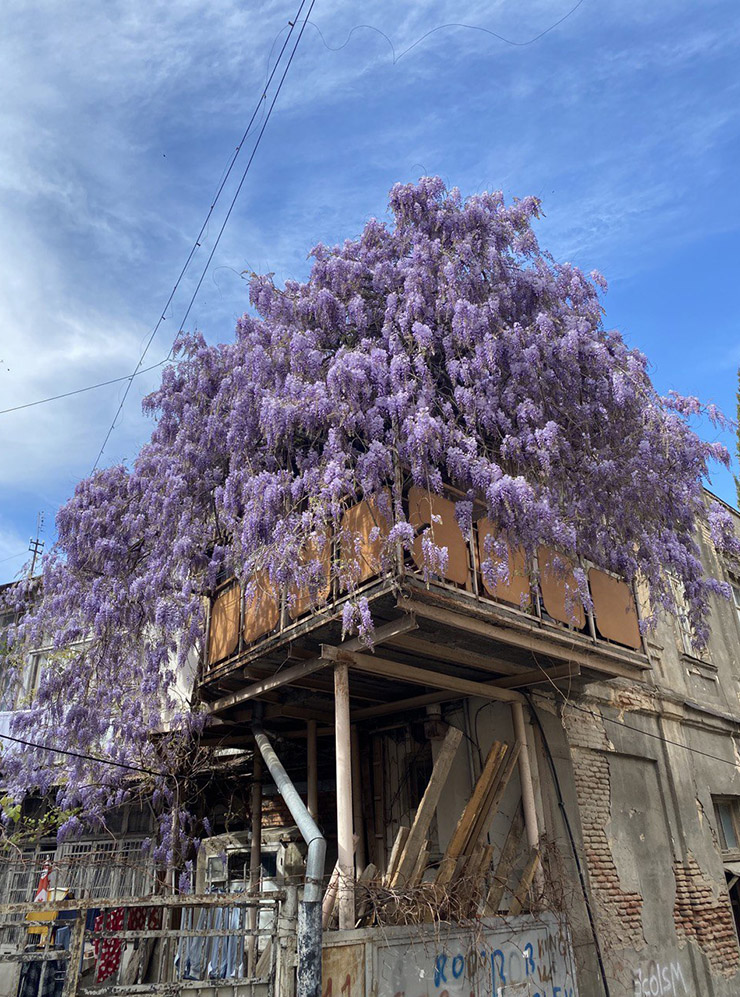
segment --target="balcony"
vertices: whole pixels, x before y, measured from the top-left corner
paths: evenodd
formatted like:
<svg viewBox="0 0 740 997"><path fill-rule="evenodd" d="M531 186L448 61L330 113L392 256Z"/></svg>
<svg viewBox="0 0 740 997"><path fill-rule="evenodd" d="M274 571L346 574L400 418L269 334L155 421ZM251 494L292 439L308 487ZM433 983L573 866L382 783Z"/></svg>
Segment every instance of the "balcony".
<svg viewBox="0 0 740 997"><path fill-rule="evenodd" d="M381 569L383 519L365 500L346 509L337 537L329 539L320 556L322 575L314 591L275 592L266 576L255 578L256 594L247 602L236 579L227 580L216 592L210 606L205 657L200 668L200 693L213 713L224 714L257 697L267 703L268 717L331 719L332 677L323 670L340 660L352 669L353 720L362 720L471 695L512 701L520 696L505 693L537 684L572 684L619 677L642 681L649 666L643 647L634 592L625 581L592 565L584 565L594 609L588 613L574 596L573 567L555 551L539 548L537 578L529 577L522 552L511 551L509 580L495 582L480 566L487 557L494 526L479 512L469 536L464 536L456 521L453 497L436 496L412 487L407 494L407 515L418 534L410 552L399 552L391 569ZM366 598L376 627L372 651L355 638L342 640L342 615L348 599ZM435 544L448 550L444 574L424 580L421 532L429 526ZM338 582L347 558L353 558L358 569L357 586L351 596Z"/></svg>

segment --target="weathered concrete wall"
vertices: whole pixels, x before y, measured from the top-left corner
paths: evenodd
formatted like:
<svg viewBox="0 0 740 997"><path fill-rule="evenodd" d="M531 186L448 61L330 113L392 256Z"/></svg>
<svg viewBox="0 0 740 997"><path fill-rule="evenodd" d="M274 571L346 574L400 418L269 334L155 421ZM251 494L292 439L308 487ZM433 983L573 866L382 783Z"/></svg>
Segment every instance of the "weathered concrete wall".
<svg viewBox="0 0 740 997"><path fill-rule="evenodd" d="M576 984L571 936L566 923L552 914L544 914L538 917L520 916L508 919L491 919L464 930L450 925L423 925L332 933L324 939L322 993L336 997L458 997L576 997L588 994Z"/></svg>
<svg viewBox="0 0 740 997"><path fill-rule="evenodd" d="M738 729L729 714L734 678L728 694L720 689L724 711L700 702L688 684L697 663L684 652L680 639L667 620L652 641L654 652L662 639L660 666L644 691L619 682L591 689L560 709L568 744L578 811L580 840L611 996L640 993L736 995L740 990L740 952L717 841L712 795L740 795L734 732ZM727 670L732 652L723 642L740 635L732 632L734 608L720 605L725 627L716 630L710 651L719 671Z"/></svg>

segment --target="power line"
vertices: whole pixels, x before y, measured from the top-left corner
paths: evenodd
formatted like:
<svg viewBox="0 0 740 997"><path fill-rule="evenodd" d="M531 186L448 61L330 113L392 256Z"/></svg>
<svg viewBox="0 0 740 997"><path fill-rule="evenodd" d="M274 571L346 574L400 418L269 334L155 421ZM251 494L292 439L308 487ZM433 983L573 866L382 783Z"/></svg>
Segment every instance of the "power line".
<svg viewBox="0 0 740 997"><path fill-rule="evenodd" d="M146 774L157 776L165 775L165 773L138 766L88 754L41 744L6 734L0 734L0 738L25 746L81 759L109 765Z"/></svg>
<svg viewBox="0 0 740 997"><path fill-rule="evenodd" d="M204 221L166 303L161 315L150 335L134 371L128 378L128 382L117 410L93 466L92 471L96 469L124 406L132 384L161 325L166 317L166 313L197 250L201 245L200 241L210 221L212 214L255 120L267 97L267 91L277 71L296 25L307 0L302 0L292 21L287 22L290 27L275 64L256 104L242 138L237 146ZM296 49L305 28L305 20L290 57L264 122L248 164L215 243L187 310L185 319L189 313L229 217L263 134L288 69L292 61ZM309 14L314 5L316 0L312 0ZM184 328L184 318L178 329ZM171 356L171 351L165 361Z"/></svg>
<svg viewBox="0 0 740 997"><path fill-rule="evenodd" d="M564 15L548 27L526 41L518 42L480 25L452 22L436 26L422 35L407 48L397 55L392 41L385 32L373 25L367 24L354 25L343 45L332 46L327 43L321 30L315 22L309 22L318 34L323 45L328 51L337 52L346 47L356 31L363 29L375 31L387 41L391 49L393 65L397 64L403 57L434 33L454 27L477 31L487 34L511 46L524 47L532 44L551 32L578 10L585 0L578 0ZM1 415L74 396L102 387L131 380L135 377L163 366L170 358L169 354L163 360L149 367L139 369L139 364L132 374L94 383L77 389L0 410ZM221 192L254 119L254 115L247 130L238 146L220 185L205 221L163 311L166 311L193 256ZM298 16L292 22L288 22L290 29L280 54L264 88L257 107L266 99L266 91L279 63ZM142 360L148 351L151 342L165 317L164 313L160 318L142 355ZM304 0L299 9L299 14L306 1ZM268 64L272 54L271 49Z"/></svg>
<svg viewBox="0 0 740 997"><path fill-rule="evenodd" d="M196 287L180 324L180 329L183 328L191 310L229 219L260 144L275 105L292 62L316 0L312 0L307 17L302 26L263 123L251 154L215 241ZM172 349L168 355L172 356Z"/></svg>
<svg viewBox="0 0 740 997"><path fill-rule="evenodd" d="M130 374L88 385L83 387L8 408L0 410L0 415L14 412L39 405L73 396L102 387L128 380L135 376L138 376L163 366L169 358L169 356L153 365L145 368L138 369L134 374Z"/></svg>
<svg viewBox="0 0 740 997"><path fill-rule="evenodd" d="M17 558L27 553L27 550L23 550L13 555L11 555L0 560L0 564L6 563L6 562Z"/></svg>
<svg viewBox="0 0 740 997"><path fill-rule="evenodd" d="M670 745L676 746L688 751L732 766L737 770L738 764L725 758L682 743L671 739L659 734L653 733L627 723L586 708L577 706L569 699L563 695L564 701L568 709L576 710L592 717L600 717L603 721L623 727L627 729ZM542 702L550 702L543 697L538 696Z"/></svg>
<svg viewBox="0 0 740 997"><path fill-rule="evenodd" d="M394 66L405 56L429 37L437 32L453 28L462 28L468 30L481 32L495 38L505 44L515 47L526 47L538 41L551 32L576 12L586 0L579 0L557 20L546 28L525 41L518 41L510 39L484 26L457 22L451 22L436 26L424 33L398 55L391 39L385 32L373 25L364 23L353 26L344 43L335 47L327 43L321 30L315 23L311 22L326 49L332 52L339 52L348 45L354 33L362 29L374 31L386 40L391 48L392 56L392 62Z"/></svg>

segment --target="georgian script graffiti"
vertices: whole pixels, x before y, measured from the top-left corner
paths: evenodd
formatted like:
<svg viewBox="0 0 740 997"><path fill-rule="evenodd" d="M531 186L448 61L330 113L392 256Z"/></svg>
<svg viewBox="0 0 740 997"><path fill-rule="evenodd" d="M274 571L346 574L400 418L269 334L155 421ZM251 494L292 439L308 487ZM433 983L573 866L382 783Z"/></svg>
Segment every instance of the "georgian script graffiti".
<svg viewBox="0 0 740 997"><path fill-rule="evenodd" d="M378 997L516 997L577 997L569 933L552 918L540 923L527 919L506 931L487 930L479 933L475 941L470 936L460 933L441 942L408 942L402 947L392 942L378 952Z"/></svg>

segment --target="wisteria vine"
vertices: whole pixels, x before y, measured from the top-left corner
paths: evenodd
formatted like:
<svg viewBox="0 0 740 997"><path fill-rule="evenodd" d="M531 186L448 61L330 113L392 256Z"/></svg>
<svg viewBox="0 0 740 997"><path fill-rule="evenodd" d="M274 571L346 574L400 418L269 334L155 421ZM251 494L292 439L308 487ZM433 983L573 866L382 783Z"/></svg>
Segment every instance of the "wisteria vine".
<svg viewBox="0 0 740 997"><path fill-rule="evenodd" d="M689 422L701 410L717 422L719 413L676 395L659 398L649 378L646 358L602 324L602 277L556 261L538 247L533 228L540 204L532 197L506 204L500 191L464 199L435 177L394 187L390 193L391 224L371 219L358 239L336 247L316 246L309 280L276 287L270 276L252 276L249 296L254 311L238 321L234 342L210 347L201 335L182 335L158 390L143 403L156 427L131 468L115 465L81 482L58 516L58 542L45 562L40 587L21 585L12 590L21 616L13 638L19 662L31 647L48 646L51 659L35 696L14 720L14 729L50 742L172 774L202 720L190 700L176 700L176 676L202 653L203 598L226 572L237 575L249 594L256 575L280 589L319 585L323 545L349 503L363 496L380 504L389 519L385 557L414 542L402 496L409 483L439 493L446 485L458 490L457 519L468 530L476 501L500 530L485 571L506 574L506 547L522 548L530 559L541 543L629 578L646 578L656 605L674 606L669 577L681 581L698 646L706 640L709 595L723 587L703 573L695 537L698 520L708 519L717 543L737 545L723 510L708 511L701 484L712 460L729 461L722 445L701 441ZM31 791L56 792L59 805L75 813L62 831L75 829L79 820L104 820L105 807L127 793L125 773L87 761L5 750L2 783L13 801ZM367 603L349 601L344 624L371 636L372 624ZM426 538L429 571L438 570L444 554ZM172 801L171 781L164 774L155 789ZM353 587L353 564L344 559L342 584Z"/></svg>

